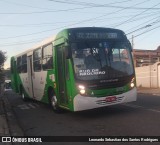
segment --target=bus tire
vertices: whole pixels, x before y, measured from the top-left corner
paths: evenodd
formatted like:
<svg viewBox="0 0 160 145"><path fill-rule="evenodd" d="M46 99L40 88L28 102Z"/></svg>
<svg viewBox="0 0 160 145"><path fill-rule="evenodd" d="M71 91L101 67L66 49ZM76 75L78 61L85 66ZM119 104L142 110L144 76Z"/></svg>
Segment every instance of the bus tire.
<svg viewBox="0 0 160 145"><path fill-rule="evenodd" d="M21 86L21 97L23 101L27 101L27 99L24 92L23 88Z"/></svg>
<svg viewBox="0 0 160 145"><path fill-rule="evenodd" d="M57 97L56 96L53 90L49 91L49 97L50 105L54 112L59 113L61 112L61 109L58 105Z"/></svg>

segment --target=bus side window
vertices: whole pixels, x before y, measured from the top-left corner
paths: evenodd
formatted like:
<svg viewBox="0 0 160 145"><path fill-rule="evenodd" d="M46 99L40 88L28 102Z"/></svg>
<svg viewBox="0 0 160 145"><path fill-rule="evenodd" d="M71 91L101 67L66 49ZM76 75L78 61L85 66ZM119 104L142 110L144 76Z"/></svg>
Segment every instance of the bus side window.
<svg viewBox="0 0 160 145"><path fill-rule="evenodd" d="M17 58L17 67L18 73L21 73L21 67L22 61L21 56Z"/></svg>
<svg viewBox="0 0 160 145"><path fill-rule="evenodd" d="M40 71L41 71L41 48L38 49L33 51L33 67L35 72Z"/></svg>
<svg viewBox="0 0 160 145"><path fill-rule="evenodd" d="M26 54L22 56L22 61L21 72L23 73L27 73L27 55Z"/></svg>
<svg viewBox="0 0 160 145"><path fill-rule="evenodd" d="M53 53L52 44L50 44L44 47L43 48L43 55L42 66L43 70L52 69L53 69Z"/></svg>

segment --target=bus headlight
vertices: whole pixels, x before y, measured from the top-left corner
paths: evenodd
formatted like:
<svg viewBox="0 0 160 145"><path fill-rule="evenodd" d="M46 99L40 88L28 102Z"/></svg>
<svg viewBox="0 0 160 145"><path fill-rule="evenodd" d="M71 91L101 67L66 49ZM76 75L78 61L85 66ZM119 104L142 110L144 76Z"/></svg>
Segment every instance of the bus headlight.
<svg viewBox="0 0 160 145"><path fill-rule="evenodd" d="M132 89L135 85L135 79L134 77L131 81L130 86Z"/></svg>
<svg viewBox="0 0 160 145"><path fill-rule="evenodd" d="M84 95L86 93L85 88L83 85L78 85L78 87L80 94Z"/></svg>
<svg viewBox="0 0 160 145"><path fill-rule="evenodd" d="M130 87L133 88L135 86L133 81L132 83L131 81Z"/></svg>
<svg viewBox="0 0 160 145"><path fill-rule="evenodd" d="M84 95L85 94L85 90L80 90L80 94Z"/></svg>

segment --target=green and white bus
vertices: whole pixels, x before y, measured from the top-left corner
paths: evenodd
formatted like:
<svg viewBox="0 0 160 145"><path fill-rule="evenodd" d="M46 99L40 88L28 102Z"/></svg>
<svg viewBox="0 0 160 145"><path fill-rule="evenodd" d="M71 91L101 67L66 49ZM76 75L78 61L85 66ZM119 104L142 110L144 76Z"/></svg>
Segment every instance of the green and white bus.
<svg viewBox="0 0 160 145"><path fill-rule="evenodd" d="M136 101L137 97L137 93L135 75L132 56L132 50L131 45L123 31L117 29L93 27L85 27L83 28L69 28L61 31L54 37L45 40L27 51L12 57L11 58L11 68L12 88L18 93L20 93L23 99L30 98L50 104L54 110L65 109L73 111L78 111L102 107L129 102Z"/></svg>

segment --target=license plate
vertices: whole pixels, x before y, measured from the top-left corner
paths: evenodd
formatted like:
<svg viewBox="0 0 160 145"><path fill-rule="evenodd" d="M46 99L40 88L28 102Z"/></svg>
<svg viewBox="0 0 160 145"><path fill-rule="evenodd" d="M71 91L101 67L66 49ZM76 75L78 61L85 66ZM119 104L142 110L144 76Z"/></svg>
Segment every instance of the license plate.
<svg viewBox="0 0 160 145"><path fill-rule="evenodd" d="M112 102L117 100L116 96L110 96L105 99L107 103L108 102Z"/></svg>

